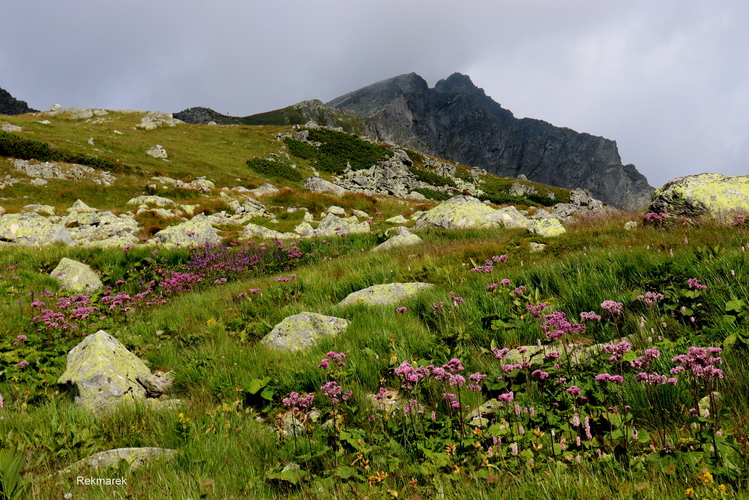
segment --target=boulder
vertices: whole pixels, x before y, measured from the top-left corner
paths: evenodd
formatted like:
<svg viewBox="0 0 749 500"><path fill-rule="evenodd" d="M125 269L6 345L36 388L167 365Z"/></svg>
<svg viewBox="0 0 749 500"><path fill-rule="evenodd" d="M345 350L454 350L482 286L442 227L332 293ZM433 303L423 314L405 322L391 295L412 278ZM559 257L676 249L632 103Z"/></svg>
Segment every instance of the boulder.
<svg viewBox="0 0 749 500"><path fill-rule="evenodd" d="M374 285L350 294L337 305L341 306L345 306L357 304L370 305L383 305L396 304L434 286L433 284L427 283L411 282L413 283L397 283Z"/></svg>
<svg viewBox="0 0 749 500"><path fill-rule="evenodd" d="M55 215L56 210L54 206L41 204L27 204L22 209L23 212L34 212L40 215L44 215L51 216Z"/></svg>
<svg viewBox="0 0 749 500"><path fill-rule="evenodd" d="M78 198L70 208L65 210L69 213L75 212L80 214L85 213L93 213L98 211L97 209L89 206L84 202Z"/></svg>
<svg viewBox="0 0 749 500"><path fill-rule="evenodd" d="M360 223L352 223L329 213L324 218L317 227L317 235L322 236L334 236L343 234L366 233L370 232L369 222L365 221Z"/></svg>
<svg viewBox="0 0 749 500"><path fill-rule="evenodd" d="M92 410L108 409L125 402L145 401L147 397L156 395L145 388L157 385L164 387L170 385L168 381L149 383L149 379L160 378L152 374L143 361L129 351L116 339L101 329L97 333L88 336L68 353L66 370L58 380L58 383L74 393L76 403Z"/></svg>
<svg viewBox="0 0 749 500"><path fill-rule="evenodd" d="M58 265L49 275L58 280L60 284L70 291L82 293L89 293L98 291L102 289L103 285L97 274L88 265L65 257L61 259Z"/></svg>
<svg viewBox="0 0 749 500"><path fill-rule="evenodd" d="M250 223L243 229L243 237L248 238L273 239L285 240L288 239L299 239L300 235L295 233L281 232L266 228L256 224Z"/></svg>
<svg viewBox="0 0 749 500"><path fill-rule="evenodd" d="M66 225L71 236L77 243L84 246L115 247L122 247L138 243L137 235L140 229L137 222L133 218L126 215L119 217L109 211L97 213L80 213L73 212L62 218L61 222Z"/></svg>
<svg viewBox="0 0 749 500"><path fill-rule="evenodd" d="M3 123L0 129L5 132L20 132L22 131L22 127L12 124L7 123Z"/></svg>
<svg viewBox="0 0 749 500"><path fill-rule="evenodd" d="M37 246L56 243L72 244L72 238L66 229L62 225L49 222L48 219L33 212L29 213L17 214L8 214L0 217L0 241L4 241L26 245L33 245Z"/></svg>
<svg viewBox="0 0 749 500"><path fill-rule="evenodd" d="M153 147L146 151L146 154L158 159L167 159L168 155L165 149L161 145L157 144L153 146Z"/></svg>
<svg viewBox="0 0 749 500"><path fill-rule="evenodd" d="M648 211L659 213L663 212L673 216L693 219L703 217L708 217L720 220L726 220L736 214L749 214L749 176L727 176L719 174L706 173L675 178L656 190Z"/></svg>
<svg viewBox="0 0 749 500"><path fill-rule="evenodd" d="M326 212L337 216L344 216L346 215L346 211L344 208L337 206L334 205L327 208Z"/></svg>
<svg viewBox="0 0 749 500"><path fill-rule="evenodd" d="M566 230L559 220L555 218L546 218L544 219L538 219L530 221L528 228L529 231L540 236L552 237L564 234Z"/></svg>
<svg viewBox="0 0 749 500"><path fill-rule="evenodd" d="M312 176L314 177L308 177L304 182L304 188L314 192L330 192L336 195L341 196L347 193L347 190L333 183L322 178Z"/></svg>
<svg viewBox="0 0 749 500"><path fill-rule="evenodd" d="M413 245L423 242L421 238L404 228L401 232L395 235L383 243L372 249L373 252L384 251L397 247Z"/></svg>
<svg viewBox="0 0 749 500"><path fill-rule="evenodd" d="M491 228L502 227L505 219L503 214L473 197L464 195L458 195L447 200L430 210L422 214L415 223L414 229L419 230L430 228L454 229L475 228Z"/></svg>
<svg viewBox="0 0 749 500"><path fill-rule="evenodd" d="M314 228L307 222L303 222L294 228L294 232L302 236L310 236L314 235Z"/></svg>
<svg viewBox="0 0 749 500"><path fill-rule="evenodd" d="M121 448L103 451L95 454L76 462L63 470L61 474L69 474L88 469L96 471L117 466L122 459L127 463L132 471L147 462L157 460L173 460L176 456L178 450L153 447L140 447L138 448Z"/></svg>
<svg viewBox="0 0 749 500"><path fill-rule="evenodd" d="M150 195L143 195L131 199L127 201L127 205L133 205L137 206L142 205L154 205L158 207L169 207L177 205L173 200L166 198L158 196Z"/></svg>
<svg viewBox="0 0 749 500"><path fill-rule="evenodd" d="M257 196L261 196L275 194L281 191L272 184L268 183L263 183L257 188L248 191Z"/></svg>
<svg viewBox="0 0 749 500"><path fill-rule="evenodd" d="M169 244L177 246L200 246L210 244L218 244L220 239L216 231L207 219L202 213L186 222L169 227L160 231L154 235L154 239L158 242L164 244Z"/></svg>
<svg viewBox="0 0 749 500"><path fill-rule="evenodd" d="M528 228L530 221L512 205L497 210L497 213L501 218L503 226L510 229L515 228Z"/></svg>
<svg viewBox="0 0 749 500"><path fill-rule="evenodd" d="M261 343L272 349L285 350L295 352L316 344L322 339L339 335L347 329L349 321L345 319L308 312L303 312L286 318L273 328L273 330L262 339Z"/></svg>
<svg viewBox="0 0 749 500"><path fill-rule="evenodd" d="M404 224L408 222L408 218L407 220L403 215L397 215L399 216L392 217L385 220L385 222L395 224Z"/></svg>

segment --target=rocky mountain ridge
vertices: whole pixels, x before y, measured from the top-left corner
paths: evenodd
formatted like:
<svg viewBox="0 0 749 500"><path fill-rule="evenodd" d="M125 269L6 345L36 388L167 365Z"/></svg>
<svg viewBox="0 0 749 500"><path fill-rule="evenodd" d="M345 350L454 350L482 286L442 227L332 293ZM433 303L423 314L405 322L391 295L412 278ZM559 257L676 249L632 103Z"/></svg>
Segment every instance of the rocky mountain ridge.
<svg viewBox="0 0 749 500"><path fill-rule="evenodd" d="M559 187L587 189L597 198L617 208L634 210L641 209L649 203L654 189L634 165L622 163L615 141L557 126L541 120L526 118L519 119L476 87L468 76L456 73L430 88L425 80L414 72L378 82L324 103L316 100L306 101L282 109L242 118L226 117L217 113L198 112L201 108L193 108L177 113L175 117L190 123L236 123L253 124L302 125L310 121L329 127L338 127L348 132L363 133L375 139L396 144L435 156L455 161L507 177L525 176L530 180Z"/></svg>
<svg viewBox="0 0 749 500"><path fill-rule="evenodd" d="M0 114L7 115L15 115L29 113L39 111L29 107L25 101L22 101L15 98L8 92L0 87Z"/></svg>
<svg viewBox="0 0 749 500"><path fill-rule="evenodd" d="M347 94L326 103L328 107L352 111L365 118L368 133L375 138L413 148L432 155L479 167L496 174L509 177L524 175L531 180L560 187L588 189L594 196L618 208L639 209L647 204L653 192L645 177L632 165L623 165L614 141L565 128L557 127L541 120L525 118L519 119L490 98L465 75L456 73L429 88L425 80L414 72L382 81Z"/></svg>

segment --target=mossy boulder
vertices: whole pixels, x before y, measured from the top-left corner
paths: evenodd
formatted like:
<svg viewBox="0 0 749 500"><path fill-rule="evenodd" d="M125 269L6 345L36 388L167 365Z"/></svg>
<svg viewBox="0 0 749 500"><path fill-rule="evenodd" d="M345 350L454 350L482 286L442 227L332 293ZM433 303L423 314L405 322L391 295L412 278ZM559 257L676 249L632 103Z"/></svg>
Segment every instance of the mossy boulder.
<svg viewBox="0 0 749 500"><path fill-rule="evenodd" d="M97 274L88 265L65 257L61 259L58 266L49 274L58 280L60 284L70 291L82 293L88 293L95 292L102 289L103 285Z"/></svg>
<svg viewBox="0 0 749 500"><path fill-rule="evenodd" d="M675 178L656 190L648 211L659 213L666 213L671 216L684 217L691 219L706 217L724 220L738 213L749 214L749 176L727 176L719 174L706 173Z"/></svg>
<svg viewBox="0 0 749 500"><path fill-rule="evenodd" d="M428 283L413 282L409 283L395 283L374 285L350 294L337 305L341 306L345 306L357 304L370 305L384 305L395 304L434 286L435 285Z"/></svg>
<svg viewBox="0 0 749 500"><path fill-rule="evenodd" d="M169 227L155 234L154 239L159 243L177 246L200 246L210 244L218 244L220 239L216 231L207 219L203 214L199 215L186 222Z"/></svg>
<svg viewBox="0 0 749 500"><path fill-rule="evenodd" d="M243 230L243 237L247 238L264 239L277 239L279 240L296 239L300 238L300 235L296 233L286 232L281 232L264 227L250 222ZM310 225L310 235L312 230Z"/></svg>
<svg viewBox="0 0 749 500"><path fill-rule="evenodd" d="M353 220L342 219L331 213L328 213L318 226L316 230L318 236L333 236L345 234L349 234L370 233L370 228L369 221L365 221L360 223L353 222Z"/></svg>
<svg viewBox="0 0 749 500"><path fill-rule="evenodd" d="M386 251L397 247L414 245L423 242L421 238L404 228L400 232L376 247L372 249L373 252Z"/></svg>
<svg viewBox="0 0 749 500"><path fill-rule="evenodd" d="M418 230L430 228L454 229L475 228L492 228L503 227L504 223L503 214L471 196L459 195L451 198L421 215L414 225L414 229Z"/></svg>
<svg viewBox="0 0 749 500"><path fill-rule="evenodd" d="M286 318L274 327L272 331L262 339L261 343L272 349L285 350L294 352L302 350L316 344L325 338L339 335L347 329L349 321L345 319L308 312L303 312Z"/></svg>
<svg viewBox="0 0 749 500"><path fill-rule="evenodd" d="M103 451L83 459L64 469L61 473L72 473L87 469L91 469L97 471L118 465L122 459L129 465L131 471L148 462L156 460L173 460L176 456L178 450L153 447L138 447L136 448L121 448Z"/></svg>
<svg viewBox="0 0 749 500"><path fill-rule="evenodd" d="M101 330L96 333L88 336L68 353L66 370L58 380L58 384L63 386L75 395L76 403L92 410L111 408L118 404L144 402L148 396L157 397L153 387L159 387L164 391L170 384L153 375L143 362L115 338Z"/></svg>
<svg viewBox="0 0 749 500"><path fill-rule="evenodd" d="M566 230L559 220L555 218L546 218L542 219L538 219L530 221L528 228L529 231L540 236L550 237L557 236L564 234Z"/></svg>
<svg viewBox="0 0 749 500"><path fill-rule="evenodd" d="M25 245L29 245L40 246L50 244L59 243L72 244L72 238L64 226L52 223L46 218L33 212L29 213L15 214L4 215L0 217L0 241L10 242Z"/></svg>

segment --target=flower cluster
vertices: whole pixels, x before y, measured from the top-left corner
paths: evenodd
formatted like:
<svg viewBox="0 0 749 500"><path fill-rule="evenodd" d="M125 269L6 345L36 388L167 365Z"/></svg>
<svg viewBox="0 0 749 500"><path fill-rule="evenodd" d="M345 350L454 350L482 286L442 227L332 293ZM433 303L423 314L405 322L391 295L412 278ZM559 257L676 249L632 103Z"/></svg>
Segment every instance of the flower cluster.
<svg viewBox="0 0 749 500"><path fill-rule="evenodd" d="M625 340L624 340L615 345L609 344L605 344L603 347L604 352L612 356L608 360L612 363L619 361L624 355L632 349L632 344Z"/></svg>
<svg viewBox="0 0 749 500"><path fill-rule="evenodd" d="M714 355L722 352L721 348L717 347L701 348L693 346L689 348L687 354L683 354L672 358L672 362L679 365L671 370L671 374L675 375L685 370L690 370L694 376L702 379L723 378L723 371L714 366L722 364L722 358Z"/></svg>
<svg viewBox="0 0 749 500"><path fill-rule="evenodd" d="M285 407L290 408L295 412L301 409L305 409L309 408L314 398L314 393L310 393L304 396L300 396L297 392L291 392L288 397L282 399L282 403Z"/></svg>
<svg viewBox="0 0 749 500"><path fill-rule="evenodd" d="M623 305L622 303L611 300L606 300L600 304L604 312L604 316L609 317L615 317L620 315Z"/></svg>
<svg viewBox="0 0 749 500"><path fill-rule="evenodd" d="M649 306L663 299L664 299L664 295L661 293L652 292L648 292L644 295L639 295L637 298L638 301L644 302L646 306Z"/></svg>
<svg viewBox="0 0 749 500"><path fill-rule="evenodd" d="M658 213L650 212L645 215L645 220L649 222L657 222L655 223L661 222L667 218L667 214L662 212Z"/></svg>
<svg viewBox="0 0 749 500"><path fill-rule="evenodd" d="M699 279L695 278L690 278L687 280L688 286L690 289L703 290L707 289L707 286L700 283Z"/></svg>
<svg viewBox="0 0 749 500"><path fill-rule="evenodd" d="M471 268L473 272L482 273L492 273L494 269L494 264L499 263L503 263L508 259L508 255L505 254L500 256L494 256L490 259L486 259L485 263L483 266Z"/></svg>
<svg viewBox="0 0 749 500"><path fill-rule="evenodd" d="M568 321L564 312L558 311L545 316L544 322L541 324L541 328L549 340L555 341L565 335L572 334L584 334L586 329L584 324L576 323L572 323Z"/></svg>

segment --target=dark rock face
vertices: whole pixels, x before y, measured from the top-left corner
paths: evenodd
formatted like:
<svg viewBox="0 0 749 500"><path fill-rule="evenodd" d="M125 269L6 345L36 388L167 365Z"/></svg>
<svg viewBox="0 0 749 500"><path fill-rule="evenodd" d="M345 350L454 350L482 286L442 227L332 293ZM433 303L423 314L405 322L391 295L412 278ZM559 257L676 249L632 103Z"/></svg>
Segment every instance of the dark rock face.
<svg viewBox="0 0 749 500"><path fill-rule="evenodd" d="M380 140L412 148L436 156L478 167L502 176L515 177L522 174L533 181L565 188L581 188L589 190L594 197L621 209L641 209L649 203L654 189L633 165L623 165L614 141L565 128L556 127L544 121L533 119L517 119L473 84L469 77L458 73L440 81L431 90L423 78L413 73L378 82L330 101L326 106L355 112L364 118L370 135Z"/></svg>
<svg viewBox="0 0 749 500"><path fill-rule="evenodd" d="M209 108L201 107L192 107L173 114L173 117L190 124L207 124L214 121L217 124L231 124L238 123L238 119L221 114Z"/></svg>
<svg viewBox="0 0 749 500"><path fill-rule="evenodd" d="M29 107L25 101L17 100L9 93L0 87L0 114L9 115L16 115L35 112L39 111Z"/></svg>

